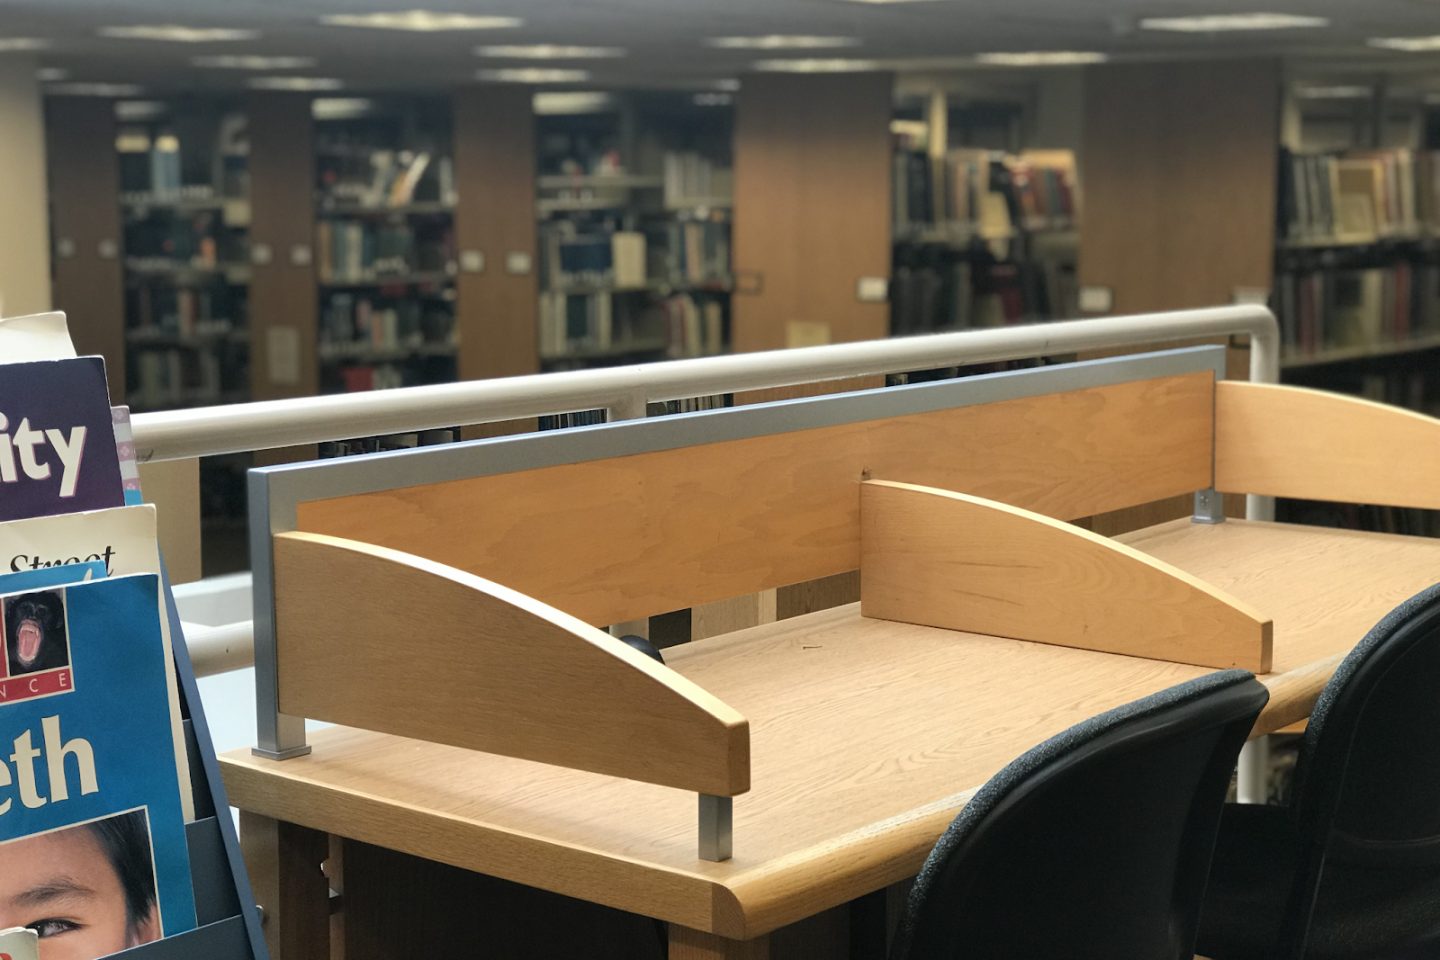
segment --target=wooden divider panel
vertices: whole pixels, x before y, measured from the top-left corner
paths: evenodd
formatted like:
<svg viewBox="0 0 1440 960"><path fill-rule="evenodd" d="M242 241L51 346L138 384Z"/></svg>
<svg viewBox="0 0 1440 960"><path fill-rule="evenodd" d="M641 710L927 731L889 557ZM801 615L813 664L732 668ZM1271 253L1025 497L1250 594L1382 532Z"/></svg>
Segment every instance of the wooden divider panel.
<svg viewBox="0 0 1440 960"><path fill-rule="evenodd" d="M1217 384L1216 411L1215 487L1228 492L1440 510L1440 420L1391 406L1325 392L1278 385L1227 381Z"/></svg>
<svg viewBox="0 0 1440 960"><path fill-rule="evenodd" d="M297 528L421 553L431 559L505 584L590 623L603 625L855 570L860 566L859 482L870 477L930 484L998 499L1068 520L1205 488L1211 484L1213 376L1204 372L686 447L302 503L297 510Z"/></svg>
<svg viewBox="0 0 1440 960"><path fill-rule="evenodd" d="M744 717L684 677L570 616L492 582L398 551L321 535L288 532L275 537L276 629L281 711L289 714L721 796L732 796L750 789L749 726Z"/></svg>
<svg viewBox="0 0 1440 960"><path fill-rule="evenodd" d="M1246 604L1172 566L1102 536L1041 515L990 500L913 484L870 481L861 490L861 611L864 616L1127 655L1220 668L1238 667L1261 673L1271 670L1272 622Z"/></svg>

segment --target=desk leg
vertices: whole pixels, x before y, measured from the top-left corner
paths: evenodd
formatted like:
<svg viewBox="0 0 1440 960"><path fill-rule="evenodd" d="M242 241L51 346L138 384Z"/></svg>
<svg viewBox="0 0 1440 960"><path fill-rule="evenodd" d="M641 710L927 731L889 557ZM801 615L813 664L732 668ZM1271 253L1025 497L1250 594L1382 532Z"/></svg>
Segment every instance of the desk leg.
<svg viewBox="0 0 1440 960"><path fill-rule="evenodd" d="M765 936L749 941L730 940L716 935L671 924L669 928L669 960L771 960L770 937Z"/></svg>
<svg viewBox="0 0 1440 960"><path fill-rule="evenodd" d="M324 833L242 811L240 825L241 847L257 901L264 911L264 934L272 960L323 960L330 956L329 935L329 885L320 867L329 854L329 837Z"/></svg>

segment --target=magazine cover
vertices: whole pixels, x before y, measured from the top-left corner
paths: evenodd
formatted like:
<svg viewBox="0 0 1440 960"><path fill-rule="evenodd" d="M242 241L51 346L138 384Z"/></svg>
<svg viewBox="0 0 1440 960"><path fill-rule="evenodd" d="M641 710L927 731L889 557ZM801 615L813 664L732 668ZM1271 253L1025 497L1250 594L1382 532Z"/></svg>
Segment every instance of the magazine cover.
<svg viewBox="0 0 1440 960"><path fill-rule="evenodd" d="M125 503L103 360L98 357L0 364L0 521L120 506Z"/></svg>
<svg viewBox="0 0 1440 960"><path fill-rule="evenodd" d="M0 930L0 960L39 960L38 951L38 938L36 932L27 928L19 927Z"/></svg>
<svg viewBox="0 0 1440 960"><path fill-rule="evenodd" d="M156 515L154 505L139 505L82 513L57 515L0 523L0 576L28 572L34 574L67 566L90 565L88 569L103 569L101 576L122 576L132 574L159 574L160 559L156 538ZM174 761L183 774L185 816L193 817L193 805L188 786L188 767L175 674L172 668L165 674L172 718ZM167 663L172 663L168 616L162 595L156 599ZM83 570L75 577L60 573L62 583L85 578ZM115 449L112 437L109 449Z"/></svg>
<svg viewBox="0 0 1440 960"><path fill-rule="evenodd" d="M157 615L159 578L148 574L0 595L0 743L8 744L0 794L0 926L25 926L38 934L42 955L91 960L194 928L195 910L181 798L181 776L168 747L172 733L166 678L170 670Z"/></svg>

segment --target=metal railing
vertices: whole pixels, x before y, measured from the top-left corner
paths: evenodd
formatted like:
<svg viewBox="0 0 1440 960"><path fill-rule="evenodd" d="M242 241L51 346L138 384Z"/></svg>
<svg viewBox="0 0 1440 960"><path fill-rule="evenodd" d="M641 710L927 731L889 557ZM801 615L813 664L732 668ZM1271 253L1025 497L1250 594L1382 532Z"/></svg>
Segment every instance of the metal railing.
<svg viewBox="0 0 1440 960"><path fill-rule="evenodd" d="M140 461L174 460L371 436L513 420L602 408L612 420L644 418L647 403L929 369L1220 337L1247 336L1250 343L1250 380L1278 382L1280 351L1278 322L1260 305L1230 307L1018 326L539 375L144 414L133 418L134 439ZM249 622L186 630L197 673L202 676L242 668L254 662ZM1251 497L1246 515L1267 517L1268 502Z"/></svg>

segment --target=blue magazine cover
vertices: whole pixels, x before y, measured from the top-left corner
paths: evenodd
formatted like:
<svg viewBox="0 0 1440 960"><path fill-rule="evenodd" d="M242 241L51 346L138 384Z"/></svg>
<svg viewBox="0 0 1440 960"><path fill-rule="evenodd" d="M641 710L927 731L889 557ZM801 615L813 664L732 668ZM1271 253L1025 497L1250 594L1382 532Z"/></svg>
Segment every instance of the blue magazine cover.
<svg viewBox="0 0 1440 960"><path fill-rule="evenodd" d="M168 665L157 613L159 578L151 574L5 593L0 604L0 792L0 927L26 926L38 933L43 957L48 940L67 957L91 960L194 928L196 919L179 775L172 749L172 717L167 690Z"/></svg>

